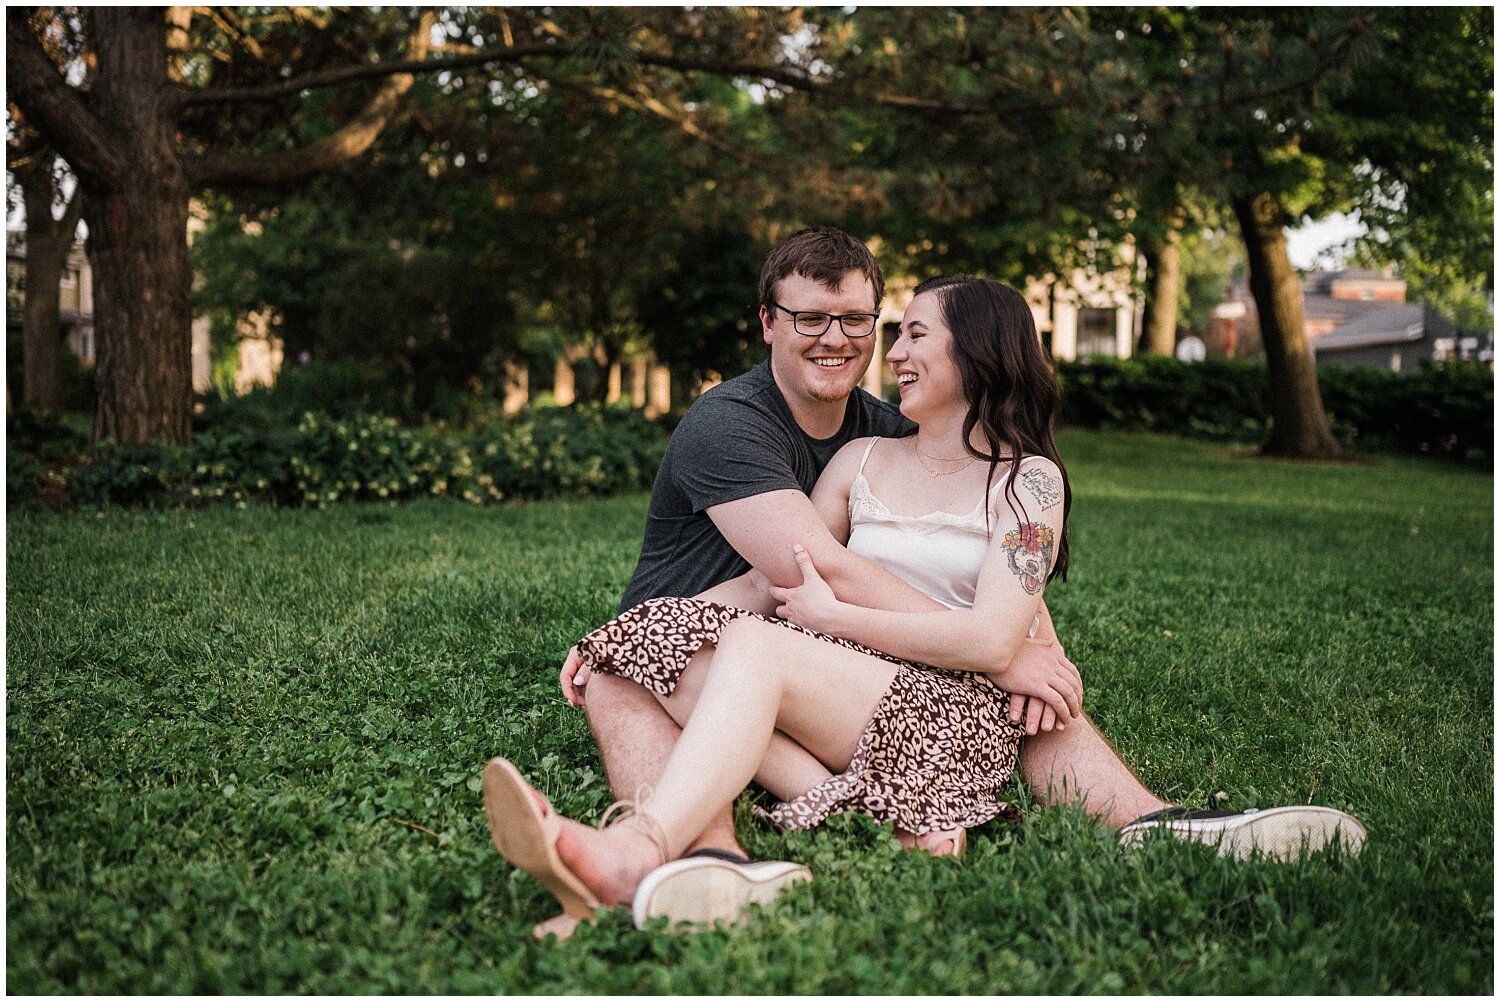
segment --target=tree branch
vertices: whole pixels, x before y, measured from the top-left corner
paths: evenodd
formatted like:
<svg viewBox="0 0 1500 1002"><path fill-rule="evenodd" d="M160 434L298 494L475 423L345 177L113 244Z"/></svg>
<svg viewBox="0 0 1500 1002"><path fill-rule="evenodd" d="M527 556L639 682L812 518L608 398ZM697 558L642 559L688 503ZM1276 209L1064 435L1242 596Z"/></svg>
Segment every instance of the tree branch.
<svg viewBox="0 0 1500 1002"><path fill-rule="evenodd" d="M81 219L85 197L82 184L75 179L74 189L66 207L60 225L62 236L70 245L77 232L78 225Z"/></svg>
<svg viewBox="0 0 1500 1002"><path fill-rule="evenodd" d="M748 167L755 169L765 168L765 163L699 125L685 110L675 109L648 94L633 94L598 84L549 77L555 85L578 89L658 117L675 126L685 134L700 141Z"/></svg>
<svg viewBox="0 0 1500 1002"><path fill-rule="evenodd" d="M391 75L357 116L328 136L300 148L277 153L260 153L244 149L213 150L197 154L184 154L182 159L190 180L195 185L239 185L272 186L287 185L339 165L363 154L399 112L403 98L416 81L412 73L396 73ZM417 54L415 58L403 62L421 64L426 51L426 37L433 16L429 13L422 16L409 41L409 49Z"/></svg>
<svg viewBox="0 0 1500 1002"><path fill-rule="evenodd" d="M531 56L546 55L561 59L574 53L574 47L542 43L533 45L483 50L440 58L417 58L333 68L303 75L277 84L217 89L177 88L175 99L178 107L187 107L217 104L267 101L304 91L339 85L353 81L402 74L427 73L499 62L516 62Z"/></svg>
<svg viewBox="0 0 1500 1002"><path fill-rule="evenodd" d="M31 16L29 8L13 8L7 11L7 47L6 74L9 97L79 175L97 178L119 174L124 168L108 130L66 82L44 50L28 22Z"/></svg>

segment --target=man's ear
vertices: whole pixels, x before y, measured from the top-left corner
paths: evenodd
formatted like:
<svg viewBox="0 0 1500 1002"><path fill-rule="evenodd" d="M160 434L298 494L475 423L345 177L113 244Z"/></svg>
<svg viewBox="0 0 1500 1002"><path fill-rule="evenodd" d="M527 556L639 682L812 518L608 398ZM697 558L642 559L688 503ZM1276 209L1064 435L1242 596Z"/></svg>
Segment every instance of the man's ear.
<svg viewBox="0 0 1500 1002"><path fill-rule="evenodd" d="M759 309L759 315L762 325L762 337L765 344L772 344L774 319L772 312L767 306L761 305Z"/></svg>

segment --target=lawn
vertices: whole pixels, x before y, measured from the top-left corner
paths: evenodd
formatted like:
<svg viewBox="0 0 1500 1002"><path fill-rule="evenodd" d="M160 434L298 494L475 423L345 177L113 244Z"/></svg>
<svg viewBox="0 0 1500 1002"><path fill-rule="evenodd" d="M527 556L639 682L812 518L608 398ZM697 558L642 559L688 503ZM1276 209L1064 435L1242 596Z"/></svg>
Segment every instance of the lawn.
<svg viewBox="0 0 1500 1002"><path fill-rule="evenodd" d="M1221 861L1204 847L1155 842L1129 852L1074 812L1028 805L1022 823L977 830L965 862L903 856L884 829L850 816L813 833L783 836L749 819L749 795L738 806L752 852L804 861L818 877L744 929L682 936L636 931L619 911L562 945L531 942L529 926L555 912L545 891L493 853L477 788L485 759L506 753L570 815L593 818L610 800L582 716L556 693L556 669L572 640L610 615L632 567L645 512L644 496L481 509L446 501L326 509L10 513L7 525L7 990L12 993L1384 993L1493 991L1493 485L1491 476L1410 460L1320 466L1260 461L1203 443L1122 434L1068 433L1061 442L1075 491L1072 580L1047 591L1060 634L1083 672L1092 716L1153 789L1199 807L1222 792L1233 807L1314 801L1357 813L1371 833L1365 853L1284 864Z"/></svg>

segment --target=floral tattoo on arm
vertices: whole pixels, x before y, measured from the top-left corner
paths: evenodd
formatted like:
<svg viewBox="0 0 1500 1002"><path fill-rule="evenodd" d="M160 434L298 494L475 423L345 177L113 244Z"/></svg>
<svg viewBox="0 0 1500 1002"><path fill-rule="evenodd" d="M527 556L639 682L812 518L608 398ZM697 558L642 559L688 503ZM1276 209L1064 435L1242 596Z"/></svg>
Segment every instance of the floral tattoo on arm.
<svg viewBox="0 0 1500 1002"><path fill-rule="evenodd" d="M1054 544L1054 534L1050 526L1037 522L1028 522L1005 534L1002 543L1007 553L1008 564L1019 580L1026 593L1032 596L1040 593L1045 585L1052 563Z"/></svg>

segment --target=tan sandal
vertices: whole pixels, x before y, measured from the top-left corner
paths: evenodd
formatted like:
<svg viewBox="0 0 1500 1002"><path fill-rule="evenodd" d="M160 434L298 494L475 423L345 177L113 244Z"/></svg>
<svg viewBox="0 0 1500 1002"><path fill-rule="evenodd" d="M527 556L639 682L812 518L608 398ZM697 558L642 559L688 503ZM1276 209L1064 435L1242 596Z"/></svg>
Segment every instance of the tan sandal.
<svg viewBox="0 0 1500 1002"><path fill-rule="evenodd" d="M669 849L664 830L654 818L639 812L637 802L617 801L606 810L597 827L601 830L606 827L609 817L617 810L629 811L616 824L629 820L636 820L647 836L655 843L664 864L667 860ZM570 938L584 919L575 917L565 912L534 926L532 935L539 941L544 940L549 936L556 936L560 942ZM637 919L637 927L642 927ZM592 915L587 920L592 921Z"/></svg>
<svg viewBox="0 0 1500 1002"><path fill-rule="evenodd" d="M501 855L544 885L562 905L563 916L578 921L592 920L595 911L603 905L583 881L564 864L557 852L557 840L562 828L561 820L544 796L533 789L509 761L496 757L487 764L483 778L483 794L492 840Z"/></svg>
<svg viewBox="0 0 1500 1002"><path fill-rule="evenodd" d="M492 840L501 855L544 885L562 905L563 913L533 927L533 936L540 940L554 934L560 941L569 938L581 922L592 921L603 903L561 859L556 848L563 823L544 795L530 786L512 763L498 756L487 764L483 778L483 793ZM666 834L654 818L639 812L636 804L620 800L607 809L598 826L602 830L615 810L630 812L615 823L634 822L654 844L665 863L669 852Z"/></svg>

